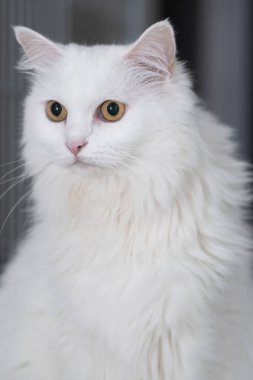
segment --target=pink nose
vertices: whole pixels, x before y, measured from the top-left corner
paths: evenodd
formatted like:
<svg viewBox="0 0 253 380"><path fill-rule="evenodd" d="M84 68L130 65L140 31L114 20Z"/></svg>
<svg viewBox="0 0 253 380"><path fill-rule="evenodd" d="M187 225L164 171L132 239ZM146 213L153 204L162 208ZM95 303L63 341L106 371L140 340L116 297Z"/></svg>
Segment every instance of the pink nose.
<svg viewBox="0 0 253 380"><path fill-rule="evenodd" d="M66 145L68 149L69 149L72 154L77 155L80 151L88 142L85 140L77 140L79 141L67 142Z"/></svg>

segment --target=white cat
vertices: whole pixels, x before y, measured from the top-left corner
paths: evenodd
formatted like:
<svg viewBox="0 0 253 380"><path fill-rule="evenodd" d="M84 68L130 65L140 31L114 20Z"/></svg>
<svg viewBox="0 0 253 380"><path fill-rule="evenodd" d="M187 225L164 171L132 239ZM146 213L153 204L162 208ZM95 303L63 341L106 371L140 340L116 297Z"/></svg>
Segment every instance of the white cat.
<svg viewBox="0 0 253 380"><path fill-rule="evenodd" d="M166 20L153 25L133 44L126 46L85 46L56 44L26 27L15 27L16 36L25 53L20 67L31 74L32 84L24 109L23 155L28 173L34 177L32 191L34 223L28 235L19 248L19 252L3 275L0 296L0 380L253 380L253 289L250 270L251 261L249 232L243 220L243 208L249 200L247 165L237 159L230 129L222 125L201 107L182 64L175 59L176 50L173 29Z"/></svg>

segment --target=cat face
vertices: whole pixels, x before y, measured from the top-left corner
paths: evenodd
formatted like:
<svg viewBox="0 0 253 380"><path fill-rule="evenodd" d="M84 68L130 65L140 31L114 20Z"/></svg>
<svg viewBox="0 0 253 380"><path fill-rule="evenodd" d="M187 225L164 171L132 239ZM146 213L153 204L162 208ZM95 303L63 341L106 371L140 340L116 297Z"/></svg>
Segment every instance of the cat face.
<svg viewBox="0 0 253 380"><path fill-rule="evenodd" d="M133 44L128 46L100 46L88 47L71 44L66 46L56 44L35 32L23 27L15 27L16 36L25 54L19 66L31 74L32 84L30 93L25 102L24 131L23 141L26 160L30 168L35 172L50 165L60 166L83 175L103 170L122 170L133 167L139 162L146 160L151 165L164 149L175 151L177 138L175 132L173 138L173 146L169 147L168 125L173 125L179 102L173 81L175 58L175 42L172 28L166 20L153 25ZM182 148L182 140L177 142ZM173 126L169 133L173 134Z"/></svg>
<svg viewBox="0 0 253 380"><path fill-rule="evenodd" d="M134 99L127 92L127 85L121 80L122 74L119 66L120 59L112 49L94 48L77 49L75 45L64 49L64 56L59 63L59 67L50 68L50 72L42 75L40 80L34 86L32 92L26 102L26 112L27 140L32 133L36 133L37 140L34 144L41 147L48 161L58 165L62 165L78 171L83 168L85 172L91 168L105 168L117 165L130 155L133 145L138 139L138 98Z"/></svg>

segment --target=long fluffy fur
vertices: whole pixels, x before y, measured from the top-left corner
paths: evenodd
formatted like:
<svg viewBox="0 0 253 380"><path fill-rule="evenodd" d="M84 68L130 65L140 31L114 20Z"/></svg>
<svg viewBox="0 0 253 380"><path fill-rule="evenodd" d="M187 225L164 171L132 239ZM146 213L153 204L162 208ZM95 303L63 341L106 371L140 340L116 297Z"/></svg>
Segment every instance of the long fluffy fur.
<svg viewBox="0 0 253 380"><path fill-rule="evenodd" d="M236 147L230 128L222 125L200 105L198 98L193 94L188 76L179 61L174 64L173 74L162 80L156 76L164 75L164 70L147 72L147 67L129 61L131 47L70 47L61 47L64 56L44 73L38 73L25 104L23 145L28 172L33 174L34 225L2 279L0 298L0 378L7 380L62 379L73 380L251 380L253 369L253 317L250 234L244 220L244 209L249 200L248 190L249 178L247 165L236 158ZM47 99L56 99L78 111L83 106L83 117L73 119L87 127L90 100L99 101L108 95L129 103L127 113L118 126L101 125L90 134L88 147L83 153L85 161L97 165L73 172L69 167L62 129L50 124L43 116L41 102Z"/></svg>

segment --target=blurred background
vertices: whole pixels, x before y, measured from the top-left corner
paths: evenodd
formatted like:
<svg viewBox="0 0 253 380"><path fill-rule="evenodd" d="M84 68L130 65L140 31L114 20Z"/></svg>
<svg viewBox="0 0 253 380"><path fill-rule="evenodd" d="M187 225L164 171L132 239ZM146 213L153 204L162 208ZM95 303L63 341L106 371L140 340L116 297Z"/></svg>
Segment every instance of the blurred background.
<svg viewBox="0 0 253 380"><path fill-rule="evenodd" d="M236 129L236 135L240 145L240 156L252 161L252 131L253 111L251 99L253 94L252 65L252 0L99 0L0 0L0 206L0 266L4 265L15 251L16 245L27 225L28 219L25 209L27 205L27 194L30 182L22 177L22 164L19 160L19 149L18 142L21 128L22 112L22 102L26 89L25 77L14 69L19 55L11 25L24 25L30 27L54 40L65 43L72 41L80 43L126 43L134 40L151 24L162 19L169 17L176 31L179 58L185 60L192 73L195 90L204 100L208 108L217 114L220 119Z"/></svg>

